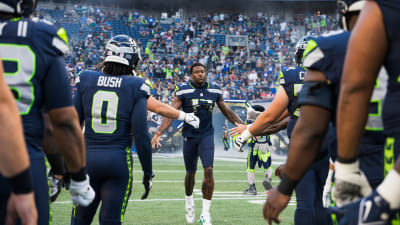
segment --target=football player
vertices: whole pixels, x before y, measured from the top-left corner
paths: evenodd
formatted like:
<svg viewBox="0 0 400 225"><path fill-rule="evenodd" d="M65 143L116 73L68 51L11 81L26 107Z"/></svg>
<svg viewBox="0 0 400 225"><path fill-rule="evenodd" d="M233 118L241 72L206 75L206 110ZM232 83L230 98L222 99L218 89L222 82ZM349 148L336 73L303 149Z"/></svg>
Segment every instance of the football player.
<svg viewBox="0 0 400 225"><path fill-rule="evenodd" d="M255 183L255 167L257 163L259 167L263 166L265 175L265 177L263 181L263 185L266 191L272 189L271 179L272 175L270 146L271 144L269 136L260 136L252 138L249 144L249 151L247 159L247 173L249 188L244 191L244 194L253 195L257 194ZM266 109L260 105L249 106L247 113L247 124L251 124L256 118L260 114Z"/></svg>
<svg viewBox="0 0 400 225"><path fill-rule="evenodd" d="M185 184L186 202L185 206L186 216L186 220L189 224L193 224L195 220L193 193L193 189L195 182L195 177L197 166L198 156L201 159L204 171L204 177L202 186L203 200L203 204L202 213L200 217L200 224L211 224L211 218L209 210L211 205L211 200L214 188L213 168L214 152L214 130L212 126L212 111L216 104L228 120L232 123L242 124L243 122L236 113L235 114L223 100L221 88L216 84L207 82L206 69L204 65L200 63L193 63L190 68L190 75L191 79L189 82L178 84L175 89L176 96L172 104L172 106L178 109L182 107L183 111L193 113L200 118L200 127L196 129L185 124L182 133L184 138L183 155L186 169ZM154 146L158 145L162 134L172 123L172 119L164 118L158 130L153 138L152 143Z"/></svg>
<svg viewBox="0 0 400 225"><path fill-rule="evenodd" d="M18 114L18 110L16 106L15 101L4 79L3 68L1 60L0 61L0 122L1 126L0 135L0 141L3 145L0 149L0 172L5 178L11 189L11 195L8 201L7 215L1 214L2 217L6 217L6 221L9 223L14 224L17 217L21 219L22 224L31 225L37 224L37 210L35 205L29 159L26 149L26 145L23 136L21 119Z"/></svg>
<svg viewBox="0 0 400 225"><path fill-rule="evenodd" d="M48 22L29 18L35 7L37 1L31 0L0 0L0 11L1 28L0 37L0 55L3 59L6 82L10 87L16 99L19 112L22 117L24 134L30 158L32 172L35 178L33 182L35 193L35 199L39 217L38 224L43 225L49 225L50 215L49 200L45 161L42 149L42 141L44 130L41 109L46 106L52 124L59 148L65 159L67 168L71 176L71 180L69 188L74 205L87 205L94 199L94 192L89 184L89 178L86 173L86 166L85 147L76 111L72 104L71 90L64 62L64 54L68 49L68 40L65 30ZM0 224L4 224L5 203L10 195L9 187L1 184L0 193ZM5 180L2 176L0 180Z"/></svg>
<svg viewBox="0 0 400 225"><path fill-rule="evenodd" d="M274 190L264 207L264 217L270 221L279 221L278 214L285 206L284 204L298 182L302 178L313 162L320 151L323 138L328 131L330 120L334 122L342 69L350 33L346 31L338 31L310 40L304 53L303 64L307 69L304 86L300 94L299 103L301 110L301 115L293 133L294 139L290 147L291 153L288 157L283 179L278 188ZM362 149L362 168L368 175L370 183L376 186L383 179L382 162L382 149L383 145L382 124L379 113L379 108L385 94L385 84L387 79L384 70L377 83L370 111L372 116L369 122L365 127ZM338 1L338 5L342 26L345 30L352 29L365 2L357 0L348 0L344 1ZM331 132L331 148L332 158L335 159L336 146L335 141L335 132ZM341 204L345 201L354 200L344 196L336 196L337 204ZM371 190L367 180L363 191L367 193ZM341 183L335 183L335 188L341 188ZM341 162L336 162L336 167L342 167ZM336 177L344 174L337 173L336 172ZM300 157L307 154L311 157ZM328 185L331 180L327 180Z"/></svg>
<svg viewBox="0 0 400 225"><path fill-rule="evenodd" d="M143 181L146 191L142 198L146 198L151 188L153 175L151 153L151 144L147 126L147 109L155 107L152 111L156 111L165 116L186 121L197 128L200 120L192 114L181 112L163 103L150 99L151 87L145 79L134 76L134 71L140 59L140 52L134 40L126 35L118 35L109 40L105 48L105 57L102 72L90 71L83 71L76 81L77 89L74 98L74 103L80 119L85 125L85 137L87 148L87 169L91 179L91 184L97 194L93 202L87 207L74 207L71 224L76 225L90 224L97 210L100 201L102 202L99 217L100 224L121 224L123 219L132 187L132 158L130 148L132 141L132 132L135 139L135 144L144 174Z"/></svg>
<svg viewBox="0 0 400 225"><path fill-rule="evenodd" d="M341 171L357 176L358 166L358 148L362 133L362 128L367 120L368 110L368 105L378 72L382 64L387 68L389 77L387 93L383 107L382 114L384 129L386 140L384 154L385 166L384 170L387 175L384 180L371 195L343 209L347 213L342 224L386 224L389 220L393 210L398 210L400 206L400 160L394 161L399 156L400 141L399 106L400 100L399 95L400 85L399 81L400 67L399 63L400 57L400 32L398 28L400 24L400 2L396 0L379 0L366 2L356 26L349 41L349 46L343 71L342 86L338 107L338 158L346 165ZM357 180L351 181L346 177L336 177L336 181L347 183L350 188L357 187L362 190L366 179L358 175ZM348 191L347 187L337 191L339 195ZM374 49L372 52L366 49Z"/></svg>
<svg viewBox="0 0 400 225"><path fill-rule="evenodd" d="M262 129L267 128L287 108L290 114L290 119L287 130L289 138L299 116L299 111L297 103L299 93L302 88L305 71L301 66L301 60L309 39L307 36L300 40L296 46L295 59L298 66L282 71L280 79L280 86L277 94L273 101L266 111L257 118L254 124L238 137L243 137L242 141L236 141L234 143L240 147L241 142L249 137L262 134ZM328 167L329 159L327 147L324 147L310 171L304 177L296 188L296 194L297 206L294 220L296 225L307 224L327 224L327 213L322 206L322 193L325 179L328 173ZM285 169L285 165L276 168L275 174L281 177ZM289 148L289 155L291 155L290 150L295 140L291 138ZM325 142L328 143L328 138Z"/></svg>

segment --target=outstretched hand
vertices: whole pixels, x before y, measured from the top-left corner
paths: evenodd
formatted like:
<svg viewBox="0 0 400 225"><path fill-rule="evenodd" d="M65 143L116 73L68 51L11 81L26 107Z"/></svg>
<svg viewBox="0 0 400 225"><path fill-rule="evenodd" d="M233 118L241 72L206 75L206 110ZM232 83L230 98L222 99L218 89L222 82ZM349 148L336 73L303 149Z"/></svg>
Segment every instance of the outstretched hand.
<svg viewBox="0 0 400 225"><path fill-rule="evenodd" d="M247 129L247 125L236 123L235 122L236 127L230 129L229 131L229 135L232 136L239 134L240 134L245 130Z"/></svg>
<svg viewBox="0 0 400 225"><path fill-rule="evenodd" d="M161 140L161 133L158 131L154 131L154 135L151 141L152 147L153 148L158 148L162 146L160 142Z"/></svg>

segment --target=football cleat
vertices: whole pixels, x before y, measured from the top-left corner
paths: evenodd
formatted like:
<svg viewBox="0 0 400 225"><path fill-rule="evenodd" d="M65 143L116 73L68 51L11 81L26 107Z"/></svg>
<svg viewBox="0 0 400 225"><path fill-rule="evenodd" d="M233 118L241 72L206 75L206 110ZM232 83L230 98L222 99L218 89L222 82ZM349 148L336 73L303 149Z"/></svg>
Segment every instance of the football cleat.
<svg viewBox="0 0 400 225"><path fill-rule="evenodd" d="M266 177L263 181L263 185L266 191L270 190L271 188L272 190L272 186L271 179Z"/></svg>
<svg viewBox="0 0 400 225"><path fill-rule="evenodd" d="M185 213L186 221L189 224L193 224L195 221L195 208L194 204L192 205L188 203L185 204L185 209L186 215Z"/></svg>
<svg viewBox="0 0 400 225"><path fill-rule="evenodd" d="M205 213L203 212L200 217L199 222L202 225L211 225L211 217L209 213Z"/></svg>
<svg viewBox="0 0 400 225"><path fill-rule="evenodd" d="M250 185L248 189L245 190L243 194L248 195L257 195L257 193L256 189L255 184L251 184L253 185Z"/></svg>
<svg viewBox="0 0 400 225"><path fill-rule="evenodd" d="M338 219L339 225L383 225L390 224L390 219L394 212L390 209L389 205L375 190L371 195L356 202L348 204L340 208L329 208L330 213L336 214L336 218Z"/></svg>

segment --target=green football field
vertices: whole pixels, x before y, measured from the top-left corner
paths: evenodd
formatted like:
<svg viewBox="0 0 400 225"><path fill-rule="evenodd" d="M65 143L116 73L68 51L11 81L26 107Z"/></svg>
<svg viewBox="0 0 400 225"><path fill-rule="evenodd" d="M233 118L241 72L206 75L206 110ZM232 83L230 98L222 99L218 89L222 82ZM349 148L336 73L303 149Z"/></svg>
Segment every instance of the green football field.
<svg viewBox="0 0 400 225"><path fill-rule="evenodd" d="M124 224L144 224L148 225L175 224L186 224L184 207L185 203L183 182L185 174L183 160L181 155L159 155L155 154L153 158L153 168L156 176L153 182L153 187L147 200L140 200L140 196L143 194L144 190L142 183L142 172L138 159L134 157L133 185L133 189L124 218ZM243 191L248 187L247 181L246 164L246 153L242 153L244 157L236 157L216 156L214 166L215 188L211 208L212 223L216 225L226 224L247 225L267 224L262 217L262 209L266 196L264 189L262 185L263 173L262 169L256 169L256 185L258 192L257 196L249 196L243 195ZM70 224L71 209L72 205L70 200L69 193L64 190L53 205L52 203L53 225L63 225ZM196 212L196 222L200 216L202 204L201 186L203 175L200 160L196 180L194 193ZM287 225L293 224L294 211L295 207L295 200L293 197L288 207L281 215L281 224ZM283 161L273 160L273 166L274 168ZM273 181L274 186L278 184L279 178L274 176ZM92 224L98 224L98 215L93 220Z"/></svg>

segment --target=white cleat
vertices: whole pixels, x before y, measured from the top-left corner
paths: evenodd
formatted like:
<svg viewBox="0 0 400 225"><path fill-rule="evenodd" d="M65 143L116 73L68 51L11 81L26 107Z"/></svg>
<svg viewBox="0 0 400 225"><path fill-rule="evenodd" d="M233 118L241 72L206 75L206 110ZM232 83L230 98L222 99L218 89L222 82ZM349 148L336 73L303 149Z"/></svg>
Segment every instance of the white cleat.
<svg viewBox="0 0 400 225"><path fill-rule="evenodd" d="M192 205L185 204L185 209L186 215L185 213L186 218L186 222L189 224L193 224L195 221L195 209L194 204Z"/></svg>
<svg viewBox="0 0 400 225"><path fill-rule="evenodd" d="M202 225L211 225L211 217L209 213L202 213L200 217L199 222Z"/></svg>

